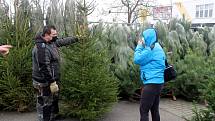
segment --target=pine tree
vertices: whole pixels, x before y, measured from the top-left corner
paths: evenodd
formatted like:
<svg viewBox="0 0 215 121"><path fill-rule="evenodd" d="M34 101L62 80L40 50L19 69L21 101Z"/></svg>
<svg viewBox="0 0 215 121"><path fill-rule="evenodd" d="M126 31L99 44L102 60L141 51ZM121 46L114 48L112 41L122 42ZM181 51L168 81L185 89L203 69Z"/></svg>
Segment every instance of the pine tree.
<svg viewBox="0 0 215 121"><path fill-rule="evenodd" d="M0 28L1 28L0 34L1 36L0 37L1 43L6 44L10 44L14 47L10 50L10 52L6 57L2 58L0 57L1 61L0 62L0 75L1 73L0 80L0 109L3 110L13 110L24 111L31 108L31 110L34 104L33 97L33 91L31 77L31 69L32 65L31 60L31 56L32 40L34 32L30 31L31 30L29 26L30 20L30 9L28 1L24 0L17 1L17 3L13 5L15 5L15 18L10 18L5 16L5 18L1 18Z"/></svg>
<svg viewBox="0 0 215 121"><path fill-rule="evenodd" d="M110 107L113 103L117 101L117 97L118 83L116 79L110 71L110 64L111 62L107 54L107 48L99 49L96 47L96 43L95 36L97 35L90 35L89 32L84 32L85 37L82 37L79 42L68 48L64 52L62 83L63 88L61 93L62 93L64 111L67 115L79 117L82 120L94 120L100 116L104 113L107 112Z"/></svg>

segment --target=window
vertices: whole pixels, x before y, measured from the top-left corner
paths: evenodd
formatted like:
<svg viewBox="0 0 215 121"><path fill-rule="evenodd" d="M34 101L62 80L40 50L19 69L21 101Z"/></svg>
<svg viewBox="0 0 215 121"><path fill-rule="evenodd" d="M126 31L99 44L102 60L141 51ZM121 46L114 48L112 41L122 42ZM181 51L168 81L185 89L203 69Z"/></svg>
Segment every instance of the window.
<svg viewBox="0 0 215 121"><path fill-rule="evenodd" d="M212 17L213 13L213 5L215 4L209 4L209 17Z"/></svg>
<svg viewBox="0 0 215 121"><path fill-rule="evenodd" d="M206 4L205 6L205 10L204 17L208 17L209 5L210 4Z"/></svg>
<svg viewBox="0 0 215 121"><path fill-rule="evenodd" d="M196 18L206 18L214 16L213 15L213 10L214 4L206 4L204 5L196 5L196 14L195 12L196 16L195 14Z"/></svg>
<svg viewBox="0 0 215 121"><path fill-rule="evenodd" d="M204 17L203 16L203 10L204 6L202 5L200 5L200 18Z"/></svg>
<svg viewBox="0 0 215 121"><path fill-rule="evenodd" d="M199 12L200 6L198 4L196 7L196 18L199 18L199 14L200 10Z"/></svg>

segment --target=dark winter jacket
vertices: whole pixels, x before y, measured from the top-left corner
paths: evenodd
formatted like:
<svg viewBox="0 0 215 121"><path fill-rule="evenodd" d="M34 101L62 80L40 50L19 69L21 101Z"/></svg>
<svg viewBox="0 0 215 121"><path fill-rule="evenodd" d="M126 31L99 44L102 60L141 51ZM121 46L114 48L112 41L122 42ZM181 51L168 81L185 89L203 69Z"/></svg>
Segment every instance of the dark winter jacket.
<svg viewBox="0 0 215 121"><path fill-rule="evenodd" d="M49 84L55 81L59 81L60 77L60 57L59 53L58 48L59 47L71 44L77 41L78 41L78 39L73 37L69 37L60 39L58 39L54 42L46 42L42 37L40 33L35 39L35 45L32 51L32 61L33 66L32 77L33 81L37 81L36 82Z"/></svg>

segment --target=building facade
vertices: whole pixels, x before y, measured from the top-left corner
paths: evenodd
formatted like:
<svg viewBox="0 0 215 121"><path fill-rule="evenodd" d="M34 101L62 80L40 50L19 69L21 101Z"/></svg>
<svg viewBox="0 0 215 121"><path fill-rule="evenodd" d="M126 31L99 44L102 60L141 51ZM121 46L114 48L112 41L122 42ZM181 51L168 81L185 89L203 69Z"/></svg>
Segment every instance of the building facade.
<svg viewBox="0 0 215 121"><path fill-rule="evenodd" d="M173 17L182 18L180 17L186 16L184 17L190 21L191 21L193 27L211 26L215 25L215 0L184 0L180 2L175 2L173 3L172 16Z"/></svg>

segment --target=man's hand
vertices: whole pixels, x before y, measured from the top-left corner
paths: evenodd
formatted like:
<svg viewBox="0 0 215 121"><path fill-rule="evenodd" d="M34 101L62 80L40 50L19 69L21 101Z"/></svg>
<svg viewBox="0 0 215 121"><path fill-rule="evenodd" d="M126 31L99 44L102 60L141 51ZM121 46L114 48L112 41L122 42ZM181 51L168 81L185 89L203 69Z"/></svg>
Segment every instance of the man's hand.
<svg viewBox="0 0 215 121"><path fill-rule="evenodd" d="M51 93L53 94L59 91L59 88L57 84L56 85L56 81L52 83L51 82L50 87Z"/></svg>
<svg viewBox="0 0 215 121"><path fill-rule="evenodd" d="M0 48L0 53L4 56L8 54L9 53L9 49L13 47L10 45L1 45Z"/></svg>

